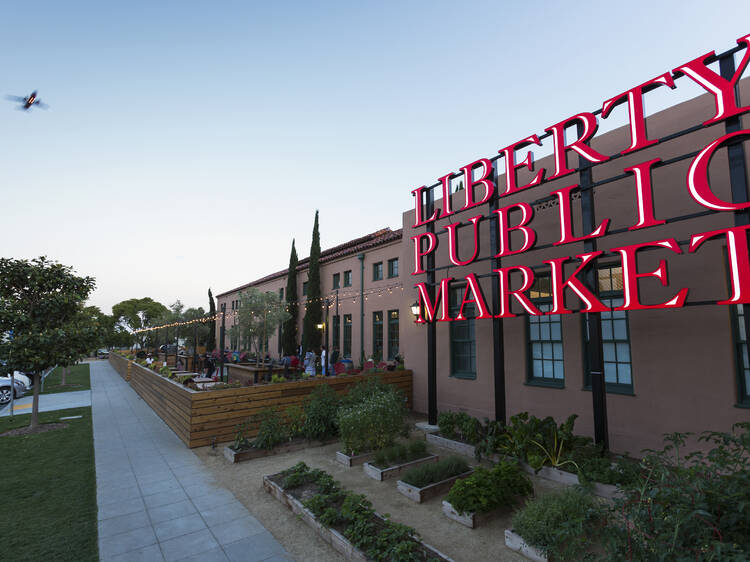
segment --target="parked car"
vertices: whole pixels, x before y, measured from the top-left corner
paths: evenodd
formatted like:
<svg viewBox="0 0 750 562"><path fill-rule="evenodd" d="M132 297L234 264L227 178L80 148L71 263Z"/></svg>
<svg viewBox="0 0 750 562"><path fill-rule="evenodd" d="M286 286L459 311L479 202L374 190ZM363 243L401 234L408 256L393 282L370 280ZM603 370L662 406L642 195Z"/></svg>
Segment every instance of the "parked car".
<svg viewBox="0 0 750 562"><path fill-rule="evenodd" d="M7 378L2 378L0 381L0 406L11 402L11 381ZM25 390L23 383L19 381L15 381L15 391L14 396L16 399L24 396Z"/></svg>
<svg viewBox="0 0 750 562"><path fill-rule="evenodd" d="M18 371L14 371L13 377L17 382L21 382L24 386L25 391L29 391L32 387L32 378ZM10 381L10 375L6 376L0 377L0 380L6 380Z"/></svg>
<svg viewBox="0 0 750 562"><path fill-rule="evenodd" d="M98 350L96 356L100 359L104 359L108 358L109 354L109 350L103 348Z"/></svg>

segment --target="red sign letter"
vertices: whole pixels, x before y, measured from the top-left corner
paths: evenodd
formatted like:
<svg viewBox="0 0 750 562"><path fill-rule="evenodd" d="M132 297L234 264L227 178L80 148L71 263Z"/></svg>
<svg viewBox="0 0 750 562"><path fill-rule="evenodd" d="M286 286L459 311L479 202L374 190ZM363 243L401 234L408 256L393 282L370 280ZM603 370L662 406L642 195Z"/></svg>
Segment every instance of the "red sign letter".
<svg viewBox="0 0 750 562"><path fill-rule="evenodd" d="M434 233L428 232L424 232L410 238L414 241L414 260L415 268L411 275L423 274L425 271L422 266L422 258L434 251L437 247L438 242L437 237ZM423 253L422 249L422 238L426 237L429 242L428 247Z"/></svg>
<svg viewBox="0 0 750 562"><path fill-rule="evenodd" d="M735 87L750 59L750 35L737 39L738 44L745 44L745 53L731 80L726 80L706 66L706 60L716 55L714 50L673 70L675 75L684 74L693 80L713 95L714 97L716 111L714 116L702 124L707 125L712 124L732 116L740 114L750 110L750 106L737 107L737 99L735 95Z"/></svg>
<svg viewBox="0 0 750 562"><path fill-rule="evenodd" d="M657 143L658 140L647 140L646 124L644 115L643 94L661 85L666 85L673 89L675 88L674 81L668 72L603 102L601 117L606 118L614 107L624 102L628 104L628 112L631 140L631 145L620 154L626 154Z"/></svg>
<svg viewBox="0 0 750 562"><path fill-rule="evenodd" d="M444 228L448 230L449 255L450 262L458 266L464 266L469 264L475 260L479 250L479 245L478 222L482 219L482 215L469 218L469 222L473 224L474 252L470 259L462 261L458 259L457 244L457 227L461 225L460 222L447 225Z"/></svg>
<svg viewBox="0 0 750 562"><path fill-rule="evenodd" d="M438 212L437 209L429 219L422 219L422 211L423 193L427 186L421 186L411 192L415 199L415 223L411 226L414 228L424 225L437 219Z"/></svg>
<svg viewBox="0 0 750 562"><path fill-rule="evenodd" d="M492 318L492 314L489 311L481 289L481 287L474 273L467 275L466 278L467 284L458 314L455 319L457 321L465 319L463 312L465 304L472 302L474 302L479 310L479 314L475 317L478 319L488 319ZM472 294L472 298L468 298L470 290Z"/></svg>
<svg viewBox="0 0 750 562"><path fill-rule="evenodd" d="M543 179L545 172L544 168L540 169L532 181L522 186L518 186L516 182L516 169L526 167L529 171L533 171L533 153L529 152L526 157L522 162L516 163L515 158L515 151L532 143L541 146L541 142L536 134L533 135L499 151L504 156L505 162L505 169L506 189L500 196L505 196L540 184Z"/></svg>
<svg viewBox="0 0 750 562"><path fill-rule="evenodd" d="M625 168L624 171L633 173L635 177L638 209L638 223L627 230L632 230L664 224L665 220L656 220L654 216L652 188L651 181L651 167L662 160L660 158L656 158L637 165Z"/></svg>
<svg viewBox="0 0 750 562"><path fill-rule="evenodd" d="M713 210L726 211L738 210L750 207L750 202L740 203L734 203L726 202L716 197L711 190L708 178L708 168L712 157L715 151L729 140L735 137L743 138L750 136L750 130L746 129L724 135L710 144L699 153L692 162L687 175L687 185L691 196L701 205Z"/></svg>
<svg viewBox="0 0 750 562"><path fill-rule="evenodd" d="M450 282L454 279L447 277L441 280L439 292L437 294L434 303L431 303L425 283L419 283L415 285L419 292L420 313L415 323L424 323L434 321L438 306L442 303L442 313L438 321L452 321L448 314L448 310L449 296L448 291ZM425 309L427 313L427 320L424 319L422 313Z"/></svg>
<svg viewBox="0 0 750 562"><path fill-rule="evenodd" d="M536 236L534 230L526 226L533 217L533 209L527 202L519 202L494 211L498 216L498 243L499 251L495 256L496 258L524 252L530 249L534 244L536 240ZM513 230L520 230L524 235L524 243L519 250L511 250L509 233ZM509 212L515 208L522 210L522 218L520 224L513 227L509 226Z"/></svg>
<svg viewBox="0 0 750 562"><path fill-rule="evenodd" d="M570 192L574 189L580 187L576 184L551 192L550 195L554 194L558 196L559 204L560 227L561 239L553 245L558 245L581 241L586 239L599 237L606 234L610 219L606 218L600 224L592 233L579 237L574 236L572 230L572 216L570 200Z"/></svg>
<svg viewBox="0 0 750 562"><path fill-rule="evenodd" d="M454 174L450 173L438 179L442 183L443 203L443 209L440 215L440 218L443 218L453 214L452 205L451 195L450 190L450 178Z"/></svg>
<svg viewBox="0 0 750 562"><path fill-rule="evenodd" d="M495 187L493 181L489 179L493 171L492 162L486 158L482 158L468 165L460 168L464 172L465 186L465 196L466 198L465 205L462 210L486 203L492 197ZM479 201L474 201L474 187L480 184L485 188L485 196ZM477 165L481 165L483 169L483 173L478 180L474 180L472 171Z"/></svg>
<svg viewBox="0 0 750 562"><path fill-rule="evenodd" d="M571 258L565 257L544 261L551 265L551 275L553 298L553 308L546 314L551 315L572 313L565 308L564 299L564 290L566 286L573 290L584 303L583 312L602 312L611 310L598 300L595 295L584 286L576 276L594 259L604 252L597 251L576 256L582 262L579 266L567 279L563 281L563 272L564 264Z"/></svg>
<svg viewBox="0 0 750 562"><path fill-rule="evenodd" d="M683 253L675 240L672 238L664 240L626 246L618 248L612 248L611 251L621 253L623 276L624 304L613 310L635 310L644 309L675 308L683 306L688 292L687 288L681 289L676 296L667 302L654 305L643 305L639 301L638 279L642 277L658 277L663 287L668 285L665 260L661 259L656 270L638 274L636 254L642 248L657 246L667 248L678 254Z"/></svg>
<svg viewBox="0 0 750 562"><path fill-rule="evenodd" d="M750 303L750 264L748 260L748 248L747 233L750 226L742 226L718 230L692 236L689 247L690 254L695 251L708 239L721 235L726 235L728 257L730 270L732 293L728 300L718 301L717 304L735 304Z"/></svg>
<svg viewBox="0 0 750 562"><path fill-rule="evenodd" d="M574 116L544 130L552 133L553 137L555 165L555 173L547 179L552 180L576 171L567 167L566 155L568 149L573 150L584 158L592 162L597 163L607 161L609 157L601 154L585 144L596 132L598 128L596 117L592 113L586 112ZM582 136L569 144L565 144L565 129L577 121L582 123L584 127Z"/></svg>
<svg viewBox="0 0 750 562"><path fill-rule="evenodd" d="M533 283L534 279L533 271L529 267L520 265L492 270L499 275L500 310L499 314L494 317L498 318L513 317L517 316L510 311L510 297L513 296L530 315L542 315L542 313L529 299L524 293L529 290ZM520 270L524 277L524 281L522 287L516 290L510 290L509 284L509 275L512 270Z"/></svg>

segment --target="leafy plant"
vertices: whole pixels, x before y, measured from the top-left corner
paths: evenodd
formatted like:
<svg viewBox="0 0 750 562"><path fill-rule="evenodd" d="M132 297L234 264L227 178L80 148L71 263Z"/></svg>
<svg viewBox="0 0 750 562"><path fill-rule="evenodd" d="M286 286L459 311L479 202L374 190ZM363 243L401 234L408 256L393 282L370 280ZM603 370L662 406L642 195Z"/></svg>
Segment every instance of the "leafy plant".
<svg viewBox="0 0 750 562"><path fill-rule="evenodd" d="M301 436L303 435L303 431L305 419L305 413L303 408L299 405L293 405L286 409L284 413L287 428L290 439Z"/></svg>
<svg viewBox="0 0 750 562"><path fill-rule="evenodd" d="M528 502L525 507L514 515L512 521L513 528L526 542L558 560L580 560L591 540L595 525L604 521L605 512L602 506L591 496L577 488L568 488L560 492L546 494Z"/></svg>
<svg viewBox="0 0 750 562"><path fill-rule="evenodd" d="M375 454L373 464L380 468L386 468L394 465L401 464L427 456L427 445L425 441L420 439L416 439L404 444L398 443L380 450Z"/></svg>
<svg viewBox="0 0 750 562"><path fill-rule="evenodd" d="M337 414L339 402L339 398L329 385L323 384L313 390L307 400L305 406L305 419L302 431L303 435L309 439L316 439L321 440L336 435L338 431Z"/></svg>
<svg viewBox="0 0 750 562"><path fill-rule="evenodd" d="M491 468L477 467L470 477L455 482L446 499L459 513L477 512L478 513L487 512L499 507L509 505L516 497L529 495L533 490L531 482L527 476L521 471L517 463L503 461Z"/></svg>
<svg viewBox="0 0 750 562"><path fill-rule="evenodd" d="M253 447L261 449L267 449L269 450L288 439L288 435L283 417L271 408L266 408L259 414L255 416L254 421L259 422L259 430L253 443Z"/></svg>
<svg viewBox="0 0 750 562"><path fill-rule="evenodd" d="M621 558L627 557L640 560L666 560L679 559L704 560L745 560L750 558L750 423L735 424L731 433L703 432L697 441L711 447L708 451L683 452L690 433L675 433L666 435L664 449L648 451L641 463L641 473L637 480L620 485L625 497L615 502L615 511L625 522L624 527L612 526L609 547L610 556Z"/></svg>
<svg viewBox="0 0 750 562"><path fill-rule="evenodd" d="M477 443L480 440L482 432L482 425L480 421L470 416L464 412L442 412L438 418L438 425L440 429L440 434L447 438L462 441L471 444Z"/></svg>
<svg viewBox="0 0 750 562"><path fill-rule="evenodd" d="M441 459L435 463L424 464L413 468L407 471L400 480L406 483L419 488L453 477L466 472L469 470L469 465L463 458L454 455Z"/></svg>
<svg viewBox="0 0 750 562"><path fill-rule="evenodd" d="M483 457L490 457L499 451L502 443L505 432L505 426L500 422L485 418L481 437L475 445L475 457L478 462Z"/></svg>
<svg viewBox="0 0 750 562"><path fill-rule="evenodd" d="M271 383L280 383L287 382L287 380L283 375L277 374L272 374L271 381Z"/></svg>
<svg viewBox="0 0 750 562"><path fill-rule="evenodd" d="M343 451L350 455L384 448L390 446L398 435L402 433L405 427L406 407L402 395L390 387L385 390L376 392L347 407L342 407L338 413L338 423L343 443Z"/></svg>
<svg viewBox="0 0 750 562"><path fill-rule="evenodd" d="M252 448L252 440L249 439L246 434L250 423L249 419L241 423L236 426L235 438L233 442L232 448L236 451L242 450L246 450Z"/></svg>

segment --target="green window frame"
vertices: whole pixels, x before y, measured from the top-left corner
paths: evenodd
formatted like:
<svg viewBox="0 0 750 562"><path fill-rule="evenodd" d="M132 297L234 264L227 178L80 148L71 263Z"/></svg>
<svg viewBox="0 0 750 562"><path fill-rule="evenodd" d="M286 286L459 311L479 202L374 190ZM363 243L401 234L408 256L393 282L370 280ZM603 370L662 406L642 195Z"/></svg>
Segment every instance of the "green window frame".
<svg viewBox="0 0 750 562"><path fill-rule="evenodd" d="M467 304L464 308L465 320L450 322L449 332L450 344L450 376L460 379L476 380L476 355L475 318L476 314L474 304ZM449 294L449 308L451 317L455 317L459 311L466 285L457 287L452 287Z"/></svg>
<svg viewBox="0 0 750 562"><path fill-rule="evenodd" d="M388 360L394 360L399 353L399 310L389 310L388 313Z"/></svg>
<svg viewBox="0 0 750 562"><path fill-rule="evenodd" d="M302 296L307 296L308 286L308 282L306 281L304 281L302 285Z"/></svg>
<svg viewBox="0 0 750 562"><path fill-rule="evenodd" d="M735 305L730 307L732 319L733 335L736 361L738 392L738 405L743 406L750 407L750 357L748 357L747 335L745 330L744 305Z"/></svg>
<svg viewBox="0 0 750 562"><path fill-rule="evenodd" d="M394 278L399 276L399 258L394 258L389 260L388 261L388 278Z"/></svg>
<svg viewBox="0 0 750 562"><path fill-rule="evenodd" d="M340 337L340 315L334 315L332 322L332 349L339 349Z"/></svg>
<svg viewBox="0 0 750 562"><path fill-rule="evenodd" d="M352 286L352 270L346 270L348 271L344 271L343 284L344 287L348 287Z"/></svg>
<svg viewBox="0 0 750 562"><path fill-rule="evenodd" d="M600 313L603 353L604 373L606 392L632 395L634 391L633 383L632 362L628 315L627 311L617 311L612 310ZM599 297L602 303L612 309L624 304L622 267L618 265L604 265L599 268L598 272ZM589 342L588 315L582 314L583 329L584 388L590 391L591 385L590 366L588 362L588 354L585 347Z"/></svg>
<svg viewBox="0 0 750 562"><path fill-rule="evenodd" d="M336 272L333 276L332 281L333 289L339 289L340 287L340 274Z"/></svg>
<svg viewBox="0 0 750 562"><path fill-rule="evenodd" d="M352 352L352 314L344 314L343 339L343 357L347 358L351 358Z"/></svg>
<svg viewBox="0 0 750 562"><path fill-rule="evenodd" d="M565 383L564 368L564 357L561 315L526 315L527 351L527 384L541 386L557 388L563 388ZM537 275L529 293L530 299L541 312L546 313L552 309L552 302L551 279L549 275Z"/></svg>
<svg viewBox="0 0 750 562"><path fill-rule="evenodd" d="M373 275L372 280L375 281L379 281L383 279L383 261L379 262L373 263Z"/></svg>
<svg viewBox="0 0 750 562"><path fill-rule="evenodd" d="M372 346L373 357L376 361L376 362L383 359L383 311L375 311L372 313L373 331L373 348Z"/></svg>

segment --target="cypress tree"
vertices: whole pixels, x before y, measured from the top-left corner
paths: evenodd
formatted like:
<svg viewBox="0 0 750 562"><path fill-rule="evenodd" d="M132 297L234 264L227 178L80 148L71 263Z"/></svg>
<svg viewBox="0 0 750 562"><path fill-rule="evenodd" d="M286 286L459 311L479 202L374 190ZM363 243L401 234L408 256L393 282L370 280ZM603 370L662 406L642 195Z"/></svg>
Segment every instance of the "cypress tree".
<svg viewBox="0 0 750 562"><path fill-rule="evenodd" d="M306 311L303 326L303 332L305 340L305 348L320 354L322 331L316 327L322 322L322 307L320 273L320 241L318 211L316 211L313 230L308 272Z"/></svg>
<svg viewBox="0 0 750 562"><path fill-rule="evenodd" d="M297 320L298 312L297 273L298 257L296 251L294 240L293 240L290 257L287 280L286 295L287 311L290 315L290 318L284 322L282 330L282 349L285 356L297 355Z"/></svg>
<svg viewBox="0 0 750 562"><path fill-rule="evenodd" d="M216 348L216 321L212 319L209 323L209 333L207 345L207 352L213 352ZM209 287L208 291L209 305L209 316L214 317L216 313L216 308L214 299L212 293L211 289Z"/></svg>

